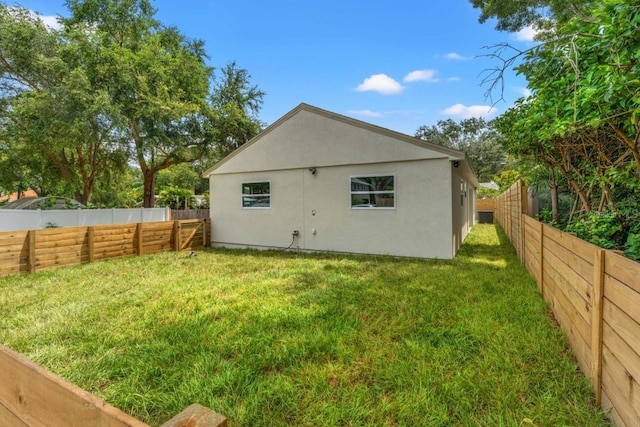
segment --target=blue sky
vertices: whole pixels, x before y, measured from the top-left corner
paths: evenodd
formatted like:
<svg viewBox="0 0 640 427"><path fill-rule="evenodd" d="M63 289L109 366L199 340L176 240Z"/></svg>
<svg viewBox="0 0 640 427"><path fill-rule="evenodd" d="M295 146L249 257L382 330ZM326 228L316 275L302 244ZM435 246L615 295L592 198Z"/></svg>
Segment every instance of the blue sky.
<svg viewBox="0 0 640 427"><path fill-rule="evenodd" d="M163 24L177 27L186 37L203 39L213 67L220 67L231 61L248 70L253 80L266 94L259 118L268 125L302 102L390 129L412 135L420 125L434 125L439 120L451 118L457 121L470 116L492 118L508 109L516 99L525 93L526 81L510 72L505 80L504 101L497 101L501 94L496 92L493 100L484 97L488 86L481 84L484 71L499 64L483 56L491 51L484 48L506 41L520 48L531 47L531 33L526 31L516 34L497 32L492 22L478 24L479 11L471 6L468 0L401 0L391 1L335 0L252 0L156 0L157 17ZM17 0L18 4L48 16L67 13L62 0Z"/></svg>

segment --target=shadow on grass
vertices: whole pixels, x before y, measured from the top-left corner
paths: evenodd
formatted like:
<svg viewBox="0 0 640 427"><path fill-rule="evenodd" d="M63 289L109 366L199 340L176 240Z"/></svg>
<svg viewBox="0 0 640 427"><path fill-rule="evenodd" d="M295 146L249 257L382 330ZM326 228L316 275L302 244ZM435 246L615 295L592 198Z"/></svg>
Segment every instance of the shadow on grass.
<svg viewBox="0 0 640 427"><path fill-rule="evenodd" d="M477 224L464 242L456 256L456 260L470 262L476 264L486 264L494 267L509 268L519 266L520 262L514 249L511 243L499 224Z"/></svg>

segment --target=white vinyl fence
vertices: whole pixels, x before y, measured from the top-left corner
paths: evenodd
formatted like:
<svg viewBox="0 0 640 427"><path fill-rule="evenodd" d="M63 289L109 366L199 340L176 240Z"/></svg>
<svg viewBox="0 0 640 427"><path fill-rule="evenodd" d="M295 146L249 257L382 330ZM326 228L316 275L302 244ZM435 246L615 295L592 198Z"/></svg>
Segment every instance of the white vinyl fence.
<svg viewBox="0 0 640 427"><path fill-rule="evenodd" d="M24 210L0 209L0 231L28 230L55 227L66 227L145 222L171 221L171 211L167 208L118 209L96 209L54 210Z"/></svg>

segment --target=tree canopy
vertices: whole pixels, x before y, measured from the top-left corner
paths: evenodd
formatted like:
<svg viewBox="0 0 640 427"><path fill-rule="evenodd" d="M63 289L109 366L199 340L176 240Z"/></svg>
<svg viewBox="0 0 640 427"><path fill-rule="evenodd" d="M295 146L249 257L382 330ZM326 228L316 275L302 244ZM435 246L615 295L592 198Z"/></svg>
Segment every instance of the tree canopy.
<svg viewBox="0 0 640 427"><path fill-rule="evenodd" d="M539 45L518 54L521 62L516 68L517 72L526 77L532 95L519 101L504 114L494 121L502 136L501 140L508 153L519 158L527 158L558 172L566 182L569 190L575 197L574 218L615 215L621 218L620 227L631 235L640 236L640 222L637 214L640 195L640 55L640 5L616 0L581 2L581 13L559 19L556 13L552 28Z"/></svg>
<svg viewBox="0 0 640 427"><path fill-rule="evenodd" d="M502 148L498 141L498 134L491 124L480 118L469 118L456 123L453 119L439 120L435 126L421 126L414 135L420 139L465 152L469 158L472 168L481 182L490 182L502 168L505 158Z"/></svg>
<svg viewBox="0 0 640 427"><path fill-rule="evenodd" d="M251 84L248 72L233 63L222 69L222 80L216 83L214 69L206 64L208 59L202 41L189 39L176 28L164 26L155 19L155 11L149 0L66 0L71 17L61 20L62 28L58 30L45 27L41 20L28 9L0 4L0 125L0 139L7 149L3 149L0 161L10 161L21 152L30 152L27 173L34 173L29 165L53 165L78 200L86 204L97 181L105 178L115 170L124 169L130 160L138 163L143 179L145 207L153 207L155 199L155 179L158 172L177 164L189 164L207 158L218 158L245 142L261 129L257 114L261 106L264 93ZM15 176L5 180L25 183L25 179Z"/></svg>

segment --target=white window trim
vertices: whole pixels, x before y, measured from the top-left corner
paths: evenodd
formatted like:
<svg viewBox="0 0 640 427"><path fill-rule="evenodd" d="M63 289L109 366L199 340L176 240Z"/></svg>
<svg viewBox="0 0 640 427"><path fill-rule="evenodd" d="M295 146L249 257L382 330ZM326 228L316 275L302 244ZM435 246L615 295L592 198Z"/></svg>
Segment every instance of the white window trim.
<svg viewBox="0 0 640 427"><path fill-rule="evenodd" d="M251 210L266 210L271 209L271 194L272 196L271 187L271 180L257 180L253 181L241 181L241 205L242 209ZM252 195L248 194L244 194L243 191L245 184L269 183L269 194L262 194L258 196L269 196L269 206L256 206L258 207L250 206L244 206L244 197Z"/></svg>
<svg viewBox="0 0 640 427"><path fill-rule="evenodd" d="M397 177L395 173L372 173L370 174L362 174L349 176L348 184L349 192L349 207L353 210L395 210L397 206L396 190L397 186ZM353 178L362 178L381 177L384 176L393 176L393 191L366 191L360 192L351 190L351 183ZM390 207L356 207L352 206L352 199L354 194L393 194L394 206Z"/></svg>

